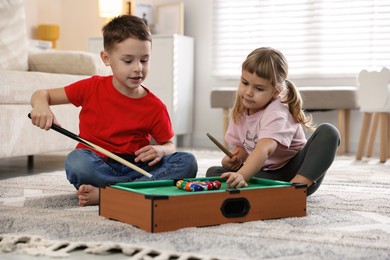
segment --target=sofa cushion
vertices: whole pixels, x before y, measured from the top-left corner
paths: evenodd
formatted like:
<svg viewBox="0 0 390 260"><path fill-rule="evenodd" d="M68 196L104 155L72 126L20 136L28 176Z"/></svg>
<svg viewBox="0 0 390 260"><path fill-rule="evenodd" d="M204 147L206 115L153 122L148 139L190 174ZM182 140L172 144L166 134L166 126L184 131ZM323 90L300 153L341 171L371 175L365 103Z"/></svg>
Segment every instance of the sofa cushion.
<svg viewBox="0 0 390 260"><path fill-rule="evenodd" d="M28 61L27 57L28 53L28 44L23 0L2 0L0 3L0 58L0 69L17 70L21 70L25 71L28 70Z"/></svg>
<svg viewBox="0 0 390 260"><path fill-rule="evenodd" d="M90 76L59 74L39 72L22 71L0 70L0 104L30 104L30 99L33 92L39 89L63 87L67 85L82 79L89 77Z"/></svg>
<svg viewBox="0 0 390 260"><path fill-rule="evenodd" d="M81 51L62 51L53 50L49 51L46 51L34 53L30 53L28 57L29 67L30 71L36 71L54 73L59 73L77 75L109 75L111 71L110 67L105 66L99 55L92 53L85 52Z"/></svg>

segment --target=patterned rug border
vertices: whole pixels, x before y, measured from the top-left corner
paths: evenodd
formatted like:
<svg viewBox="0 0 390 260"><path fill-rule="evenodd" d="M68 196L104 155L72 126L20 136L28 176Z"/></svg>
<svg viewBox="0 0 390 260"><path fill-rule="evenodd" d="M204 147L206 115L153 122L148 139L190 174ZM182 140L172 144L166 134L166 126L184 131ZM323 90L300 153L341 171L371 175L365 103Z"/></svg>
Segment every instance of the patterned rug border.
<svg viewBox="0 0 390 260"><path fill-rule="evenodd" d="M98 255L102 255L106 256L112 254L112 252L120 252L131 259L142 259L165 260L169 259L182 260L228 260L228 258L223 258L190 253L182 253L152 248L150 247L133 244L106 242L87 242L77 241L51 240L43 239L41 236L4 234L0 236L0 252L6 253L25 254L32 256L43 256L57 258L66 258L71 256L72 252L78 251L82 251L87 254Z"/></svg>

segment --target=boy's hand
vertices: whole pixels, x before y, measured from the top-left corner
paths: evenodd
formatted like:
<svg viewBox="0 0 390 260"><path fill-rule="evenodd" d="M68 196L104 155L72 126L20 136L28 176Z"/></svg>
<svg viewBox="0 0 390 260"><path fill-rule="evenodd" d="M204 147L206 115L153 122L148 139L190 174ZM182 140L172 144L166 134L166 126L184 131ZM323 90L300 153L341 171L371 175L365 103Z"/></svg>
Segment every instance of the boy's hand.
<svg viewBox="0 0 390 260"><path fill-rule="evenodd" d="M243 175L237 172L226 172L221 175L221 178L227 178L226 182L229 188L238 188L247 187L248 185Z"/></svg>
<svg viewBox="0 0 390 260"><path fill-rule="evenodd" d="M163 146L157 145L151 146L153 145L147 145L135 152L136 157L135 160L136 163L140 162L145 162L150 161L147 165L152 166L159 162L165 155L165 150Z"/></svg>
<svg viewBox="0 0 390 260"><path fill-rule="evenodd" d="M49 110L37 111L37 109L33 109L30 114L31 116L31 118L32 124L42 129L48 130L52 127L51 126L53 123L60 126L55 116L49 108Z"/></svg>

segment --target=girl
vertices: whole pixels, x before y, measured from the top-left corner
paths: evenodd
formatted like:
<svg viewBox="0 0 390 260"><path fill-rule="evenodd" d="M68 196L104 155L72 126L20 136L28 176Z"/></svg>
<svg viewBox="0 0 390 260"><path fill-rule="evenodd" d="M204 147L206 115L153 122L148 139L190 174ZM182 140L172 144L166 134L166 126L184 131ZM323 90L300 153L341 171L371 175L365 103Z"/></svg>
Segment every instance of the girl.
<svg viewBox="0 0 390 260"><path fill-rule="evenodd" d="M258 48L250 53L242 65L242 74L225 139L232 147L233 158L226 156L222 159L222 167L216 166L209 168L206 173L206 177L219 176L227 179L227 184L233 188L246 187L249 179L255 177L299 183L308 185L307 196L313 194L318 188L324 178L326 172L334 160L340 139L338 130L330 124L321 124L317 129L311 124L312 120L311 116L306 116L302 108L302 100L298 91L292 82L287 80L288 66L285 57L277 50L270 48ZM307 141L303 129L303 128L315 131Z"/></svg>

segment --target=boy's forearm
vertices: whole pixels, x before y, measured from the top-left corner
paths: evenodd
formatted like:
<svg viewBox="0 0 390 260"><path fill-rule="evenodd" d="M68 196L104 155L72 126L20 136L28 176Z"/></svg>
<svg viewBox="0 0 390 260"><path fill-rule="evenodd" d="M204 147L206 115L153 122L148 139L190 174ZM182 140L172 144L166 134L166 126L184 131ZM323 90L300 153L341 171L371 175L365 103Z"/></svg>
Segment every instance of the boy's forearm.
<svg viewBox="0 0 390 260"><path fill-rule="evenodd" d="M34 108L38 106L45 106L49 107L49 94L47 90L37 90L39 91L35 91L32 96L30 102L31 106Z"/></svg>
<svg viewBox="0 0 390 260"><path fill-rule="evenodd" d="M171 140L161 145L163 147L164 151L164 155L166 155L174 153L176 150L176 148L173 142Z"/></svg>

